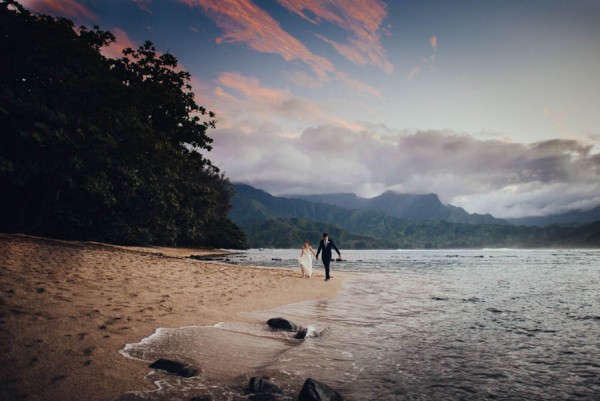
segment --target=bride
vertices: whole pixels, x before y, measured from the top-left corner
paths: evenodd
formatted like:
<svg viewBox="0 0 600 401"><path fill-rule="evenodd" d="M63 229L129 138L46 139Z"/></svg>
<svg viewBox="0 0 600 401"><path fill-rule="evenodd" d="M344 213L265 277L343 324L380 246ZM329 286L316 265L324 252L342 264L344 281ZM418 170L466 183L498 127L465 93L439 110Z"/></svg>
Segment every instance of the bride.
<svg viewBox="0 0 600 401"><path fill-rule="evenodd" d="M300 257L298 259L300 266L303 278L308 277L309 279L312 275L312 262L311 253L316 257L314 250L309 244L308 240L305 240L302 248Z"/></svg>

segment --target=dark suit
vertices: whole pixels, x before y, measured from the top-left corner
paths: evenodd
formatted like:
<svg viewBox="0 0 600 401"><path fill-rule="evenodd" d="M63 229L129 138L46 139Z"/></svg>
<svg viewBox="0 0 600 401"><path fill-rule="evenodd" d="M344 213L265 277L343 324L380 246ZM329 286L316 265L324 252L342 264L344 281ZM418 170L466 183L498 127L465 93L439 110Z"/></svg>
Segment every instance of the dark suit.
<svg viewBox="0 0 600 401"><path fill-rule="evenodd" d="M318 251L317 249L316 257L318 258L322 250L322 259L325 269L326 275L326 279L330 279L330 263L332 255L332 249L334 249L341 258L341 254L340 252L332 240L328 239L327 245L326 246L323 239L319 243Z"/></svg>

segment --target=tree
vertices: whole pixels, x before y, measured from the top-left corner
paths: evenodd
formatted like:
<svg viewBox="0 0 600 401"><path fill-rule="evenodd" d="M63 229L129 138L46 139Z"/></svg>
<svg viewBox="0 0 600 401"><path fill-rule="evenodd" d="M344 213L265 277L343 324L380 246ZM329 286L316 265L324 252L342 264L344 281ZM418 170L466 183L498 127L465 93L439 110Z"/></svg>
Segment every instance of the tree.
<svg viewBox="0 0 600 401"><path fill-rule="evenodd" d="M98 28L75 28L71 20L30 13L13 0L0 2L0 50L6 55L0 61L0 184L8 207L0 211L0 229L66 238L89 239L128 244L209 245L244 247L244 238L239 228L226 218L231 198L230 183L202 153L210 151L212 139L207 135L207 129L216 127L215 115L195 103L189 73L178 70L176 57L169 54L158 55L151 42L146 42L138 50L126 49L121 59L108 59L101 54L101 49L114 41L113 35Z"/></svg>

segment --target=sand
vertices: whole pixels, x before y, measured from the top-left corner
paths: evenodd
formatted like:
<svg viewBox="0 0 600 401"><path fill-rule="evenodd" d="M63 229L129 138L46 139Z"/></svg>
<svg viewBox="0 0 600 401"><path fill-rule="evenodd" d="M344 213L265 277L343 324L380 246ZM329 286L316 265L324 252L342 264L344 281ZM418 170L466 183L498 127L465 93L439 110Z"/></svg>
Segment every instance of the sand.
<svg viewBox="0 0 600 401"><path fill-rule="evenodd" d="M203 326L224 322L244 321L239 312L267 310L290 303L334 297L341 288L343 275L325 283L323 270L319 264L310 280L301 278L299 271L238 266L198 261L188 256L219 252L214 250L126 247L86 242L63 241L20 235L0 234L0 400L111 400L128 391L152 389L153 385L145 377L149 371L148 364L126 358L118 352L128 343L135 343L152 334L159 327Z"/></svg>

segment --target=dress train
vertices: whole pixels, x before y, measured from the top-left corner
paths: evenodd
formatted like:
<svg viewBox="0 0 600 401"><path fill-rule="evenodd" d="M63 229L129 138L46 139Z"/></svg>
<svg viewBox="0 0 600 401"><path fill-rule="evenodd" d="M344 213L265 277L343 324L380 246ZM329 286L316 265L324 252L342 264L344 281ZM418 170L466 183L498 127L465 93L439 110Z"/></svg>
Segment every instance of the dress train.
<svg viewBox="0 0 600 401"><path fill-rule="evenodd" d="M309 251L304 251L304 249L301 255L298 259L303 277L306 276L311 277L312 275L312 259Z"/></svg>

